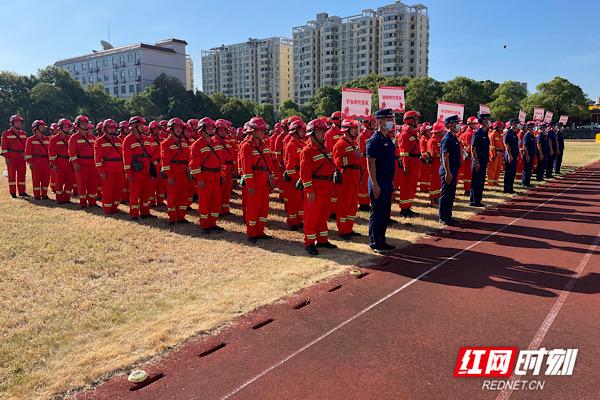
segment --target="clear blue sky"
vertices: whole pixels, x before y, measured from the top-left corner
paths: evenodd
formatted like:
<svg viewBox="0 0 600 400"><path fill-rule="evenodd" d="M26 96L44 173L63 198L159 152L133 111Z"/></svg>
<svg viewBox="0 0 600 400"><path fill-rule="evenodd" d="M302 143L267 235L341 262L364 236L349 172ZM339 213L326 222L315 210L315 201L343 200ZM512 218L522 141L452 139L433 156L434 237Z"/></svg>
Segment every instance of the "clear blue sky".
<svg viewBox="0 0 600 400"><path fill-rule="evenodd" d="M242 42L250 37L291 36L292 27L304 24L319 12L342 16L354 15L366 8L374 8L393 2L384 0L305 1L273 0L233 1L143 1L109 0L93 2L62 0L48 1L0 0L0 69L29 75L59 59L83 54L100 48L99 39L107 39L107 24L110 23L111 41L115 46L140 42L153 43L161 39L173 37L183 39L189 43L188 50L195 64L196 87L200 87L200 51L223 44ZM429 9L430 21L430 76L439 80L447 80L459 75L496 81L512 80L528 82L530 92L539 83L560 75L581 86L585 93L593 99L600 96L600 0L572 1L547 0L539 2L520 0L486 1L462 0L422 0Z"/></svg>

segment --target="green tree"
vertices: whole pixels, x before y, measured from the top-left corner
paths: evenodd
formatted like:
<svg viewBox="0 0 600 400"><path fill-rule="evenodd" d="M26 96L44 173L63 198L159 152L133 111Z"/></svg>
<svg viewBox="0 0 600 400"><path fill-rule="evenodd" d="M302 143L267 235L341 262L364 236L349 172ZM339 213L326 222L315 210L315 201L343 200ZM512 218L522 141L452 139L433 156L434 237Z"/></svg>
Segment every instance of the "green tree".
<svg viewBox="0 0 600 400"><path fill-rule="evenodd" d="M274 105L268 103L257 104L254 110L254 114L257 115L262 116L269 126L273 127L275 123L276 119Z"/></svg>
<svg viewBox="0 0 600 400"><path fill-rule="evenodd" d="M305 109L307 117L314 118L320 116L330 116L333 112L341 110L341 92L340 88L330 87L321 87L316 91L315 95L311 96L307 102Z"/></svg>
<svg viewBox="0 0 600 400"><path fill-rule="evenodd" d="M210 98L217 108L219 110L227 103L228 99L223 93L218 92L211 95Z"/></svg>
<svg viewBox="0 0 600 400"><path fill-rule="evenodd" d="M85 97L85 93L78 80L72 78L68 71L55 66L49 66L39 70L37 75L38 81L54 85L61 88L74 104L78 105L83 103Z"/></svg>
<svg viewBox="0 0 600 400"><path fill-rule="evenodd" d="M490 98L486 94L486 90L489 91L493 85L488 84L468 78L464 77L457 77L454 79L446 82L443 86L443 94L441 100L456 103L464 104L465 108L465 116L478 115L480 104L489 102Z"/></svg>
<svg viewBox="0 0 600 400"><path fill-rule="evenodd" d="M88 86L85 91L85 97L82 105L79 109L78 113L86 115L93 121L98 122L102 120L110 118L118 121L126 118L125 103L125 99L120 99L107 93L102 84L94 84Z"/></svg>
<svg viewBox="0 0 600 400"><path fill-rule="evenodd" d="M166 116L162 114L157 105L153 101L150 95L150 91L152 90L151 85L141 93L136 94L129 99L126 103L125 110L128 115L139 115L144 116L147 120L162 119L166 118Z"/></svg>
<svg viewBox="0 0 600 400"><path fill-rule="evenodd" d="M406 110L414 109L419 111L422 115L424 121L435 121L437 117L437 103L442 95L443 84L435 79L427 77L418 77L410 80L406 86Z"/></svg>
<svg viewBox="0 0 600 400"><path fill-rule="evenodd" d="M253 115L253 109L249 111L247 104L245 104L237 98L230 97L221 109L221 113L224 118L232 122L234 126L243 126L244 123L250 120Z"/></svg>
<svg viewBox="0 0 600 400"><path fill-rule="evenodd" d="M279 115L280 119L284 119L294 115L302 115L300 108L297 103L290 99L288 99L283 102L279 107Z"/></svg>
<svg viewBox="0 0 600 400"><path fill-rule="evenodd" d="M493 117L505 121L511 118L517 118L520 108L521 101L527 96L527 91L522 85L514 81L506 81L499 85L492 95L493 100L489 104Z"/></svg>
<svg viewBox="0 0 600 400"><path fill-rule="evenodd" d="M195 96L195 102L199 116L206 116L216 120L216 119L220 118L220 108L215 104L211 98L204 93L200 91L196 91Z"/></svg>
<svg viewBox="0 0 600 400"><path fill-rule="evenodd" d="M34 119L43 119L49 124L52 122L64 117L73 118L76 112L76 107L71 99L62 88L45 82L40 82L32 88L30 96L31 103L31 107L35 115Z"/></svg>
<svg viewBox="0 0 600 400"><path fill-rule="evenodd" d="M537 92L530 95L521 101L521 107L531 115L534 107L541 107L552 112L557 119L560 115L569 115L570 121L572 120L579 123L590 118L590 114L587 105L586 95L580 87L561 77L556 77L549 82L541 83L536 87Z"/></svg>
<svg viewBox="0 0 600 400"><path fill-rule="evenodd" d="M32 76L25 76L16 74L11 72L1 71L0 74L0 131L6 130L9 126L9 119L11 115L18 113L24 116L26 120L30 122L32 117L31 115L30 94L31 90L38 81Z"/></svg>

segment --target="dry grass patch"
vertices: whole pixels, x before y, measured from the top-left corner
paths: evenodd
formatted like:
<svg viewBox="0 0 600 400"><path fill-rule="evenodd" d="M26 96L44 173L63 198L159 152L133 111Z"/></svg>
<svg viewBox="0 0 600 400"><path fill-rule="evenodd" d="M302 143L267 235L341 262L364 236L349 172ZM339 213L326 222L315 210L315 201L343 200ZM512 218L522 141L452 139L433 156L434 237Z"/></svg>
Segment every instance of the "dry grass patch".
<svg viewBox="0 0 600 400"><path fill-rule="evenodd" d="M165 350L197 334L210 332L236 317L343 271L350 266L371 259L365 236L354 243L337 241L334 224L330 224L333 241L341 247L339 251L323 251L321 257L309 258L302 248L302 233L285 231L282 202L273 201L269 231L276 239L256 246L247 246L239 210L239 199L234 199L234 216L221 224L229 231L221 235L201 236L196 225L177 227L175 232L168 232L165 211L156 213L162 218L157 221L132 223L124 215L117 218L104 218L100 211L88 212L79 210L77 206L59 207L51 202L36 202L9 198L6 178L0 181L0 292L3 296L0 311L0 397L8 399L45 399L72 389L86 386L118 369L125 368ZM409 225L397 224L388 231L392 244L404 245L439 227L436 211L428 206L424 195L420 193L415 209L423 214ZM576 166L586 164L600 157L600 145L589 143L568 143L565 165ZM465 197L459 196L455 214L459 218L467 218L477 211L465 206ZM496 189L485 194L486 204L501 203L506 197ZM366 213L360 213L357 230L366 236ZM398 209L395 205L393 213L397 219ZM189 218L197 219L195 210ZM6 169L2 160L0 170Z"/></svg>

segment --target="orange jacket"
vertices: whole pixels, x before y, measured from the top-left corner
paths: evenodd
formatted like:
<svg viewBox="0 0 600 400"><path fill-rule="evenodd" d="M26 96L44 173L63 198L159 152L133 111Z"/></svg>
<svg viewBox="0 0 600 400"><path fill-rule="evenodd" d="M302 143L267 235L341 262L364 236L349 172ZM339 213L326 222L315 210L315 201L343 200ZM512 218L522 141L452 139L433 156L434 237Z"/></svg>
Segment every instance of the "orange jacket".
<svg viewBox="0 0 600 400"><path fill-rule="evenodd" d="M299 177L299 175L295 175L300 171L300 154L305 145L304 141L298 138L292 137L287 143L284 149L284 157L285 169L288 175L291 179L291 183L295 183Z"/></svg>
<svg viewBox="0 0 600 400"><path fill-rule="evenodd" d="M94 166L94 149L93 149L95 138L93 135L86 133L78 132L70 136L68 144L68 148L70 159L73 165L77 165L89 167L90 166Z"/></svg>
<svg viewBox="0 0 600 400"><path fill-rule="evenodd" d="M177 138L173 135L169 135L161 144L160 149L162 167L161 171L165 173L168 178L172 178L175 174L186 174L187 172L189 155L189 147L187 142L183 137Z"/></svg>
<svg viewBox="0 0 600 400"><path fill-rule="evenodd" d="M300 177L303 183L305 192L309 193L313 192L319 195L330 196L333 188L333 174L336 168L333 162L331 153L327 153L326 149L318 145L311 138L300 154Z"/></svg>
<svg viewBox="0 0 600 400"><path fill-rule="evenodd" d="M35 164L44 164L48 165L49 161L48 155L49 139L47 136L35 134L26 140L25 151L25 160L32 165Z"/></svg>
<svg viewBox="0 0 600 400"><path fill-rule="evenodd" d="M48 150L49 160L52 166L56 166L62 168L70 168L68 147L69 136L61 134L56 134L50 138L49 143Z"/></svg>
<svg viewBox="0 0 600 400"><path fill-rule="evenodd" d="M502 158L505 150L503 140L503 133L495 130L489 130L488 135L490 142L489 159L491 161L497 157Z"/></svg>
<svg viewBox="0 0 600 400"><path fill-rule="evenodd" d="M360 150L355 140L351 139L348 135L343 135L334 146L333 151L333 160L338 170L342 172L343 176L342 184L351 183L358 184L360 181Z"/></svg>
<svg viewBox="0 0 600 400"><path fill-rule="evenodd" d="M123 156L122 143L121 139L116 136L108 134L104 134L97 139L94 145L94 154L95 164L100 174L123 172Z"/></svg>
<svg viewBox="0 0 600 400"><path fill-rule="evenodd" d="M212 181L220 179L222 168L224 168L223 157L222 153L224 149L220 144L215 144L213 138L207 138L200 136L192 145L190 149L190 157L189 162L191 174L200 181Z"/></svg>
<svg viewBox="0 0 600 400"><path fill-rule="evenodd" d="M334 146L341 137L342 137L343 133L338 126L334 125L332 125L330 129L325 133L325 143L324 141L325 148L328 152L332 152Z"/></svg>
<svg viewBox="0 0 600 400"><path fill-rule="evenodd" d="M250 136L240 145L239 152L241 175L249 189L255 188L260 185L269 185L269 174L273 171L272 164L272 159L269 147L263 142L258 142Z"/></svg>
<svg viewBox="0 0 600 400"><path fill-rule="evenodd" d="M153 158L151 154L152 148L152 143L143 135L137 137L132 133L125 137L122 143L123 151L123 163L125 172L128 178L133 173L138 172L147 174L149 170L149 165L154 162ZM143 166L141 170L135 172L131 167L131 165L134 160L141 162Z"/></svg>
<svg viewBox="0 0 600 400"><path fill-rule="evenodd" d="M24 154L27 137L26 132L22 130L18 130L11 128L2 132L1 143L1 152L4 157L8 159L24 159Z"/></svg>
<svg viewBox="0 0 600 400"><path fill-rule="evenodd" d="M403 125L401 133L398 136L398 155L402 161L402 165L406 168L410 165L410 159L420 157L420 151L419 142L416 130L412 127L407 124Z"/></svg>

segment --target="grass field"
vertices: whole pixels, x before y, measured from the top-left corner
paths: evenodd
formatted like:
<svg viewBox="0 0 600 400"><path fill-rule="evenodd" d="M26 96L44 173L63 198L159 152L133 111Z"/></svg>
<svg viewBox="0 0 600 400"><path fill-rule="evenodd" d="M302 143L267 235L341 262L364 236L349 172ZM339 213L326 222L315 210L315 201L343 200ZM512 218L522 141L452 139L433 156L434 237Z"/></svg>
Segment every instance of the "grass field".
<svg viewBox="0 0 600 400"><path fill-rule="evenodd" d="M0 380L0 399L41 399L66 397L70 391L88 386L161 353L196 335L213 333L236 317L372 258L365 236L352 243L336 240L335 225L330 223L331 237L341 249L325 251L318 257L311 258L303 250L301 233L286 231L282 202L273 200L268 230L276 239L254 246L247 245L239 209L240 199L234 198L234 216L221 223L228 233L219 235L201 236L196 225L177 227L174 232L169 232L164 211L157 213L161 218L153 221L130 222L125 215L114 218L104 218L99 210L81 211L75 204L59 207L52 201L38 202L10 198L5 177L0 182ZM435 209L428 207L426 197L420 193L415 209L423 214L410 225L396 224L387 232L391 243L402 246L439 227ZM588 142L568 142L564 164L571 167L583 165L600 158L600 145ZM474 213L461 195L455 208L455 217L467 218ZM484 202L494 205L507 197L495 189L485 193ZM360 213L356 230L366 235L366 213ZM393 217L398 219L398 207L394 206ZM195 210L188 219L198 220ZM0 162L0 171L5 169L3 158Z"/></svg>

